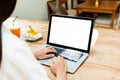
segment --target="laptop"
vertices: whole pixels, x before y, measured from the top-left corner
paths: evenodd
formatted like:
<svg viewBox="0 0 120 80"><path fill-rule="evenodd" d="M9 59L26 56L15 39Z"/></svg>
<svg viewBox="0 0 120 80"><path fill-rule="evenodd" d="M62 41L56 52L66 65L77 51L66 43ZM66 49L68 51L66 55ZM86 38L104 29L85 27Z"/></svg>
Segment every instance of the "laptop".
<svg viewBox="0 0 120 80"><path fill-rule="evenodd" d="M50 15L49 26L48 30L47 43L43 46L46 47L51 46L55 48L57 51L57 55L55 57L41 60L38 60L40 63L45 65L49 66L49 60L53 60L57 58L57 56L63 56L65 59L67 63L67 72L72 73L74 73L87 58L89 55L90 48L92 35L94 23L94 19L93 18L89 18L76 16L60 15L56 15L52 14L54 15Z"/></svg>

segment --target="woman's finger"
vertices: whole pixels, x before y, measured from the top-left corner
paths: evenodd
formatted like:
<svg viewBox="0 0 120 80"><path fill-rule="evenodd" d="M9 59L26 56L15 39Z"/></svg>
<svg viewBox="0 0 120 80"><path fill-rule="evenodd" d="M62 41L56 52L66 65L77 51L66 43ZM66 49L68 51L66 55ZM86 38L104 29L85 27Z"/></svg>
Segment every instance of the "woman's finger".
<svg viewBox="0 0 120 80"><path fill-rule="evenodd" d="M50 67L51 66L55 63L51 60L49 62Z"/></svg>

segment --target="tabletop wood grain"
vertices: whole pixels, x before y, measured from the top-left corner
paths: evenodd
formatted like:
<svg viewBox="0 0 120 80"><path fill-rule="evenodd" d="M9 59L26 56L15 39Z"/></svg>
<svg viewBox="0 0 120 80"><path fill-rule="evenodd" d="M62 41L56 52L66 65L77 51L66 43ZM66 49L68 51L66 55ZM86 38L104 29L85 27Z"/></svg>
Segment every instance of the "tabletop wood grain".
<svg viewBox="0 0 120 80"><path fill-rule="evenodd" d="M99 33L99 37L98 37L97 41L91 50L90 53L89 57L87 59L79 68L74 74L67 73L68 80L120 80L120 28L117 30L105 28L97 27L94 28L97 29ZM16 23L20 23L25 26L23 27L28 27L30 25L39 32L43 34L42 39L39 40L34 42L28 42L26 41L30 47L31 47L32 51L36 51L35 50L40 48L42 45L46 43L47 34L48 26L49 21L44 21L30 20L20 19L16 21ZM55 80L55 77L51 72L49 68L50 67L44 66L51 80Z"/></svg>

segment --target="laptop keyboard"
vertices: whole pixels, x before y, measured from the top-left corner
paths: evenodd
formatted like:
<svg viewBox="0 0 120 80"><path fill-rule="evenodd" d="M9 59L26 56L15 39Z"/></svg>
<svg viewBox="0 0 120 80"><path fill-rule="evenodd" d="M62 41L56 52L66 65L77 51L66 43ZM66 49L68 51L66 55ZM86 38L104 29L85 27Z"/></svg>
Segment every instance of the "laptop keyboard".
<svg viewBox="0 0 120 80"><path fill-rule="evenodd" d="M62 49L54 47L54 48L57 52L57 54L55 56L61 55L60 54L64 51L66 50Z"/></svg>
<svg viewBox="0 0 120 80"><path fill-rule="evenodd" d="M74 61L78 61L83 54L81 53L83 52L76 52L68 51L58 48L54 47L57 52L58 53L54 56L58 56L59 55L67 59Z"/></svg>
<svg viewBox="0 0 120 80"><path fill-rule="evenodd" d="M59 48L52 46L57 52L55 55L56 57L62 53L62 52L66 50ZM48 47L50 46L45 46Z"/></svg>
<svg viewBox="0 0 120 80"><path fill-rule="evenodd" d="M67 59L77 62L83 54L81 53L83 52L74 52L67 50L55 47L53 47L57 52L55 55L56 57L60 55L61 56Z"/></svg>
<svg viewBox="0 0 120 80"><path fill-rule="evenodd" d="M60 54L62 56L67 59L77 62L83 54L81 53L83 52L76 52L68 51L64 51L64 52Z"/></svg>

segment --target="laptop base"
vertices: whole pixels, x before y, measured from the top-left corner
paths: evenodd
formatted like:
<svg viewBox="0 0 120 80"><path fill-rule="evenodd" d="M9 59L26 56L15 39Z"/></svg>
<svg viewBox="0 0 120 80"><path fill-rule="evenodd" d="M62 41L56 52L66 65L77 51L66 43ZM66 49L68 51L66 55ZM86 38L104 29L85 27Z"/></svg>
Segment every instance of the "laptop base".
<svg viewBox="0 0 120 80"><path fill-rule="evenodd" d="M89 53L83 53L83 55L77 62L66 59L65 59L67 63L67 72L72 73L74 73L85 60L86 58L87 60L88 54ZM40 63L44 65L50 66L49 65L49 61L54 60L58 57L54 57L52 58L45 59L39 60L38 59L39 63Z"/></svg>

